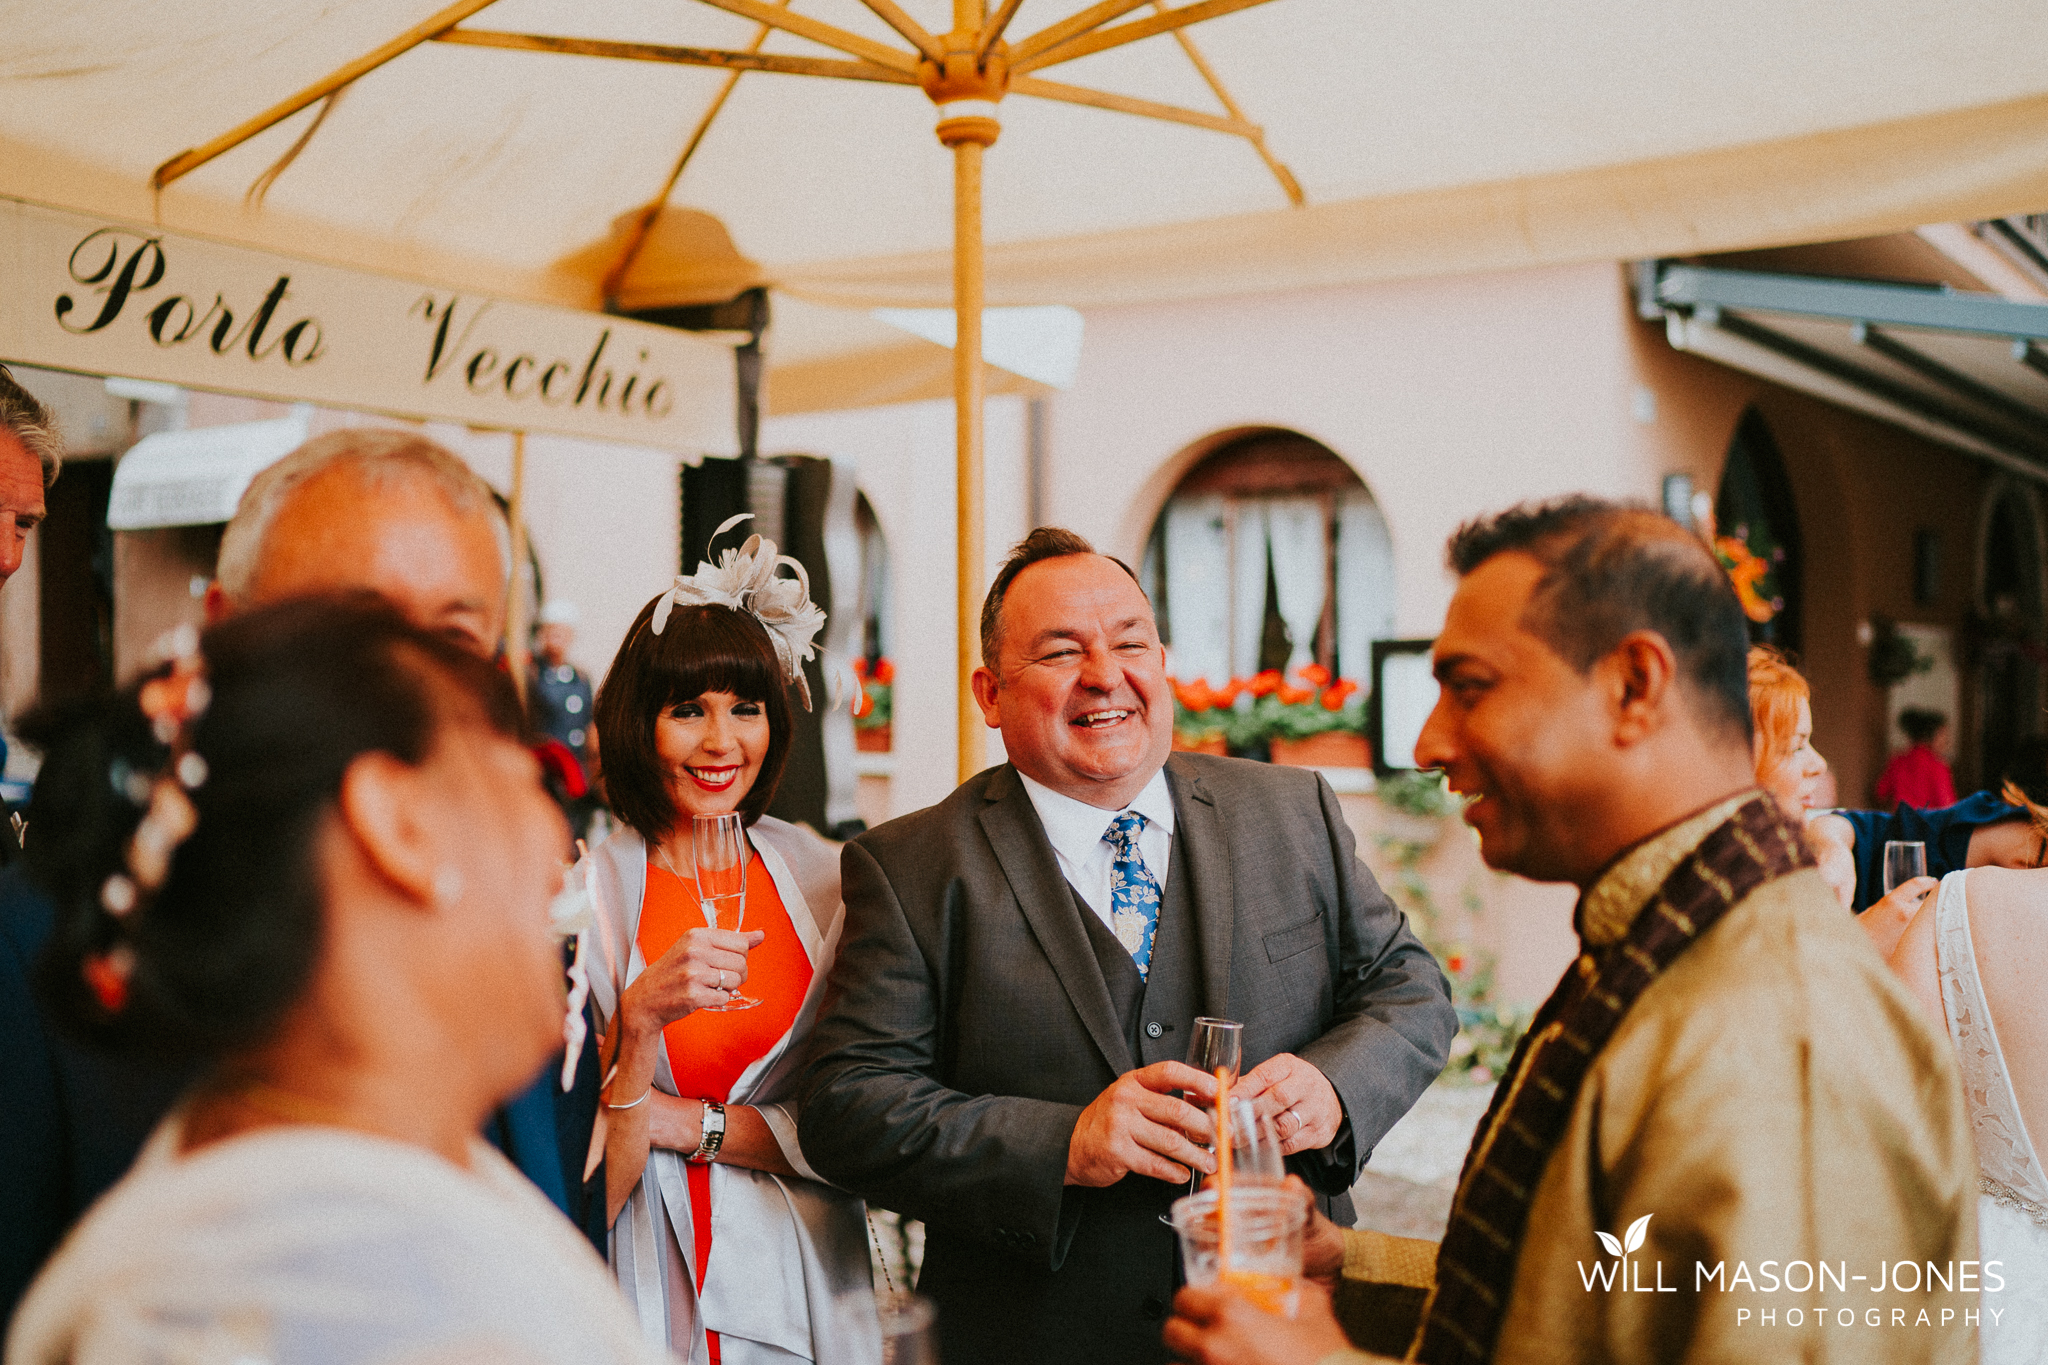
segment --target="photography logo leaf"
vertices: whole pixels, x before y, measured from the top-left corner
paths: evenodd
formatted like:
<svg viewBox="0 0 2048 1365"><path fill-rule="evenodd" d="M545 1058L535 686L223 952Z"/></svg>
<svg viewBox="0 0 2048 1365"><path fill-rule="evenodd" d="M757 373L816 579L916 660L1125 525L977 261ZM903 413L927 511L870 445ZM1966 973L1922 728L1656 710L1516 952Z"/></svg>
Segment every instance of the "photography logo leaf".
<svg viewBox="0 0 2048 1365"><path fill-rule="evenodd" d="M1653 1216L1646 1214L1629 1225L1622 1239L1617 1239L1612 1233L1596 1230L1594 1234L1608 1254L1619 1257L1639 1250L1646 1240L1647 1226Z"/></svg>

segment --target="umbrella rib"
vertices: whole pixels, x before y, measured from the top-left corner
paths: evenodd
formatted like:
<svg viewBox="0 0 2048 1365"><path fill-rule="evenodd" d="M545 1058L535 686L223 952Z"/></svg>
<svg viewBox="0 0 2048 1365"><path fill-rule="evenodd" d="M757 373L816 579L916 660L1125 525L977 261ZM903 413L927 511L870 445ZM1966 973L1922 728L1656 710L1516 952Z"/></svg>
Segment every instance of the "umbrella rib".
<svg viewBox="0 0 2048 1365"><path fill-rule="evenodd" d="M1010 93L1087 106L1197 127L1240 137L1256 142L1263 134L1260 128L1238 117L1229 117L1033 77L1013 78L1009 85Z"/></svg>
<svg viewBox="0 0 2048 1365"><path fill-rule="evenodd" d="M406 52L435 37L491 4L496 0L459 0L416 26L311 85L286 100L199 147L183 151L160 165L152 175L153 188L160 190L212 160Z"/></svg>
<svg viewBox="0 0 2048 1365"><path fill-rule="evenodd" d="M1019 42L1011 52L1012 71L1020 69L1022 63L1042 52L1049 50L1142 6L1147 0L1101 0L1103 1Z"/></svg>
<svg viewBox="0 0 2048 1365"><path fill-rule="evenodd" d="M914 77L917 69L917 57L826 23L781 9L758 0L699 0L705 4L744 17Z"/></svg>
<svg viewBox="0 0 2048 1365"><path fill-rule="evenodd" d="M985 24L977 41L975 57L977 67L983 65L997 42L1001 40L1003 33L1021 5L1022 0L1003 0L1002 6L992 18Z"/></svg>
<svg viewBox="0 0 2048 1365"><path fill-rule="evenodd" d="M937 40L892 0L862 0L862 3L934 63L944 63L944 52Z"/></svg>
<svg viewBox="0 0 2048 1365"><path fill-rule="evenodd" d="M435 41L452 44L720 68L733 72L756 71L915 85L914 76L867 61L674 46L461 28L440 36Z"/></svg>
<svg viewBox="0 0 2048 1365"><path fill-rule="evenodd" d="M1050 47L1038 46L1029 57L1012 62L1012 71L1020 74L1067 61L1266 3L1272 0L1202 0L1148 18L1072 37Z"/></svg>
<svg viewBox="0 0 2048 1365"><path fill-rule="evenodd" d="M1185 28L1174 29L1174 37L1196 69L1231 116L1247 124L1251 122ZM1294 207L1301 207L1306 199L1300 185L1289 168L1274 155L1267 145L1262 128L1247 137ZM1162 14L1169 12L1163 0L1153 0L1154 10Z"/></svg>

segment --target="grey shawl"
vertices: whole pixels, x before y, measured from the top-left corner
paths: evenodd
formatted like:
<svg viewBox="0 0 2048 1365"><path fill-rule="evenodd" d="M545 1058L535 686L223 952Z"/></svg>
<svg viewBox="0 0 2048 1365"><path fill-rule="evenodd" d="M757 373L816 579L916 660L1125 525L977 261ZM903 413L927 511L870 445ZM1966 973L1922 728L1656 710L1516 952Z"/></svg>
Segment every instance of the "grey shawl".
<svg viewBox="0 0 2048 1365"><path fill-rule="evenodd" d="M802 828L765 816L749 831L814 968L812 983L792 1028L737 1080L730 1101L758 1110L800 1178L787 1178L718 1163L711 1166L714 1253L699 1301L686 1166L680 1153L657 1148L611 1231L611 1263L650 1343L671 1349L691 1365L708 1365L705 1330L718 1331L725 1365L804 1359L823 1365L879 1365L880 1345L862 1201L821 1181L798 1146L796 1090L804 1044L815 1020L843 923L837 848ZM601 1029L609 1026L624 988L647 966L636 942L645 886L647 845L639 835L623 827L592 854L593 930L589 938L591 995ZM653 1084L668 1094L677 1093L664 1048Z"/></svg>

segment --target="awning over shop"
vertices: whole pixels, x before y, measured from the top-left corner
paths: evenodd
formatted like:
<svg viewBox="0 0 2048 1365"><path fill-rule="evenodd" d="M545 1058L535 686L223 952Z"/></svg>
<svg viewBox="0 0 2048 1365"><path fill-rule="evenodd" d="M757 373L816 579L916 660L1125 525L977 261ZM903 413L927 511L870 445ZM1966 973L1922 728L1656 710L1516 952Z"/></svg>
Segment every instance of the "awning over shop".
<svg viewBox="0 0 2048 1365"><path fill-rule="evenodd" d="M107 517L109 528L122 531L221 523L230 520L242 495L255 475L307 440L310 416L302 412L279 419L150 434L133 446L115 466Z"/></svg>
<svg viewBox="0 0 2048 1365"><path fill-rule="evenodd" d="M2048 480L2048 307L1946 288L1758 273L1658 262L1639 266L1637 300L1645 317L1664 319L1669 344L1899 425L2033 479Z"/></svg>

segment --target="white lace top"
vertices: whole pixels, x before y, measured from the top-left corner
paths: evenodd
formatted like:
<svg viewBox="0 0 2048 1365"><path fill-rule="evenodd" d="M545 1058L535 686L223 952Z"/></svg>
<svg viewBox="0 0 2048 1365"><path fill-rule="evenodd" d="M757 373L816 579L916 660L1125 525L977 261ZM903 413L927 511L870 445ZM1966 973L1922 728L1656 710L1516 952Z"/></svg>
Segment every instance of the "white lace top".
<svg viewBox="0 0 2048 1365"><path fill-rule="evenodd" d="M2048 1228L2048 1179L2026 1129L1982 987L1973 945L1965 890L1967 872L1956 871L1943 878L1936 910L1936 951L1941 997L1964 1085L1979 1162L1981 1189L1997 1203L2022 1210L2037 1223Z"/></svg>

